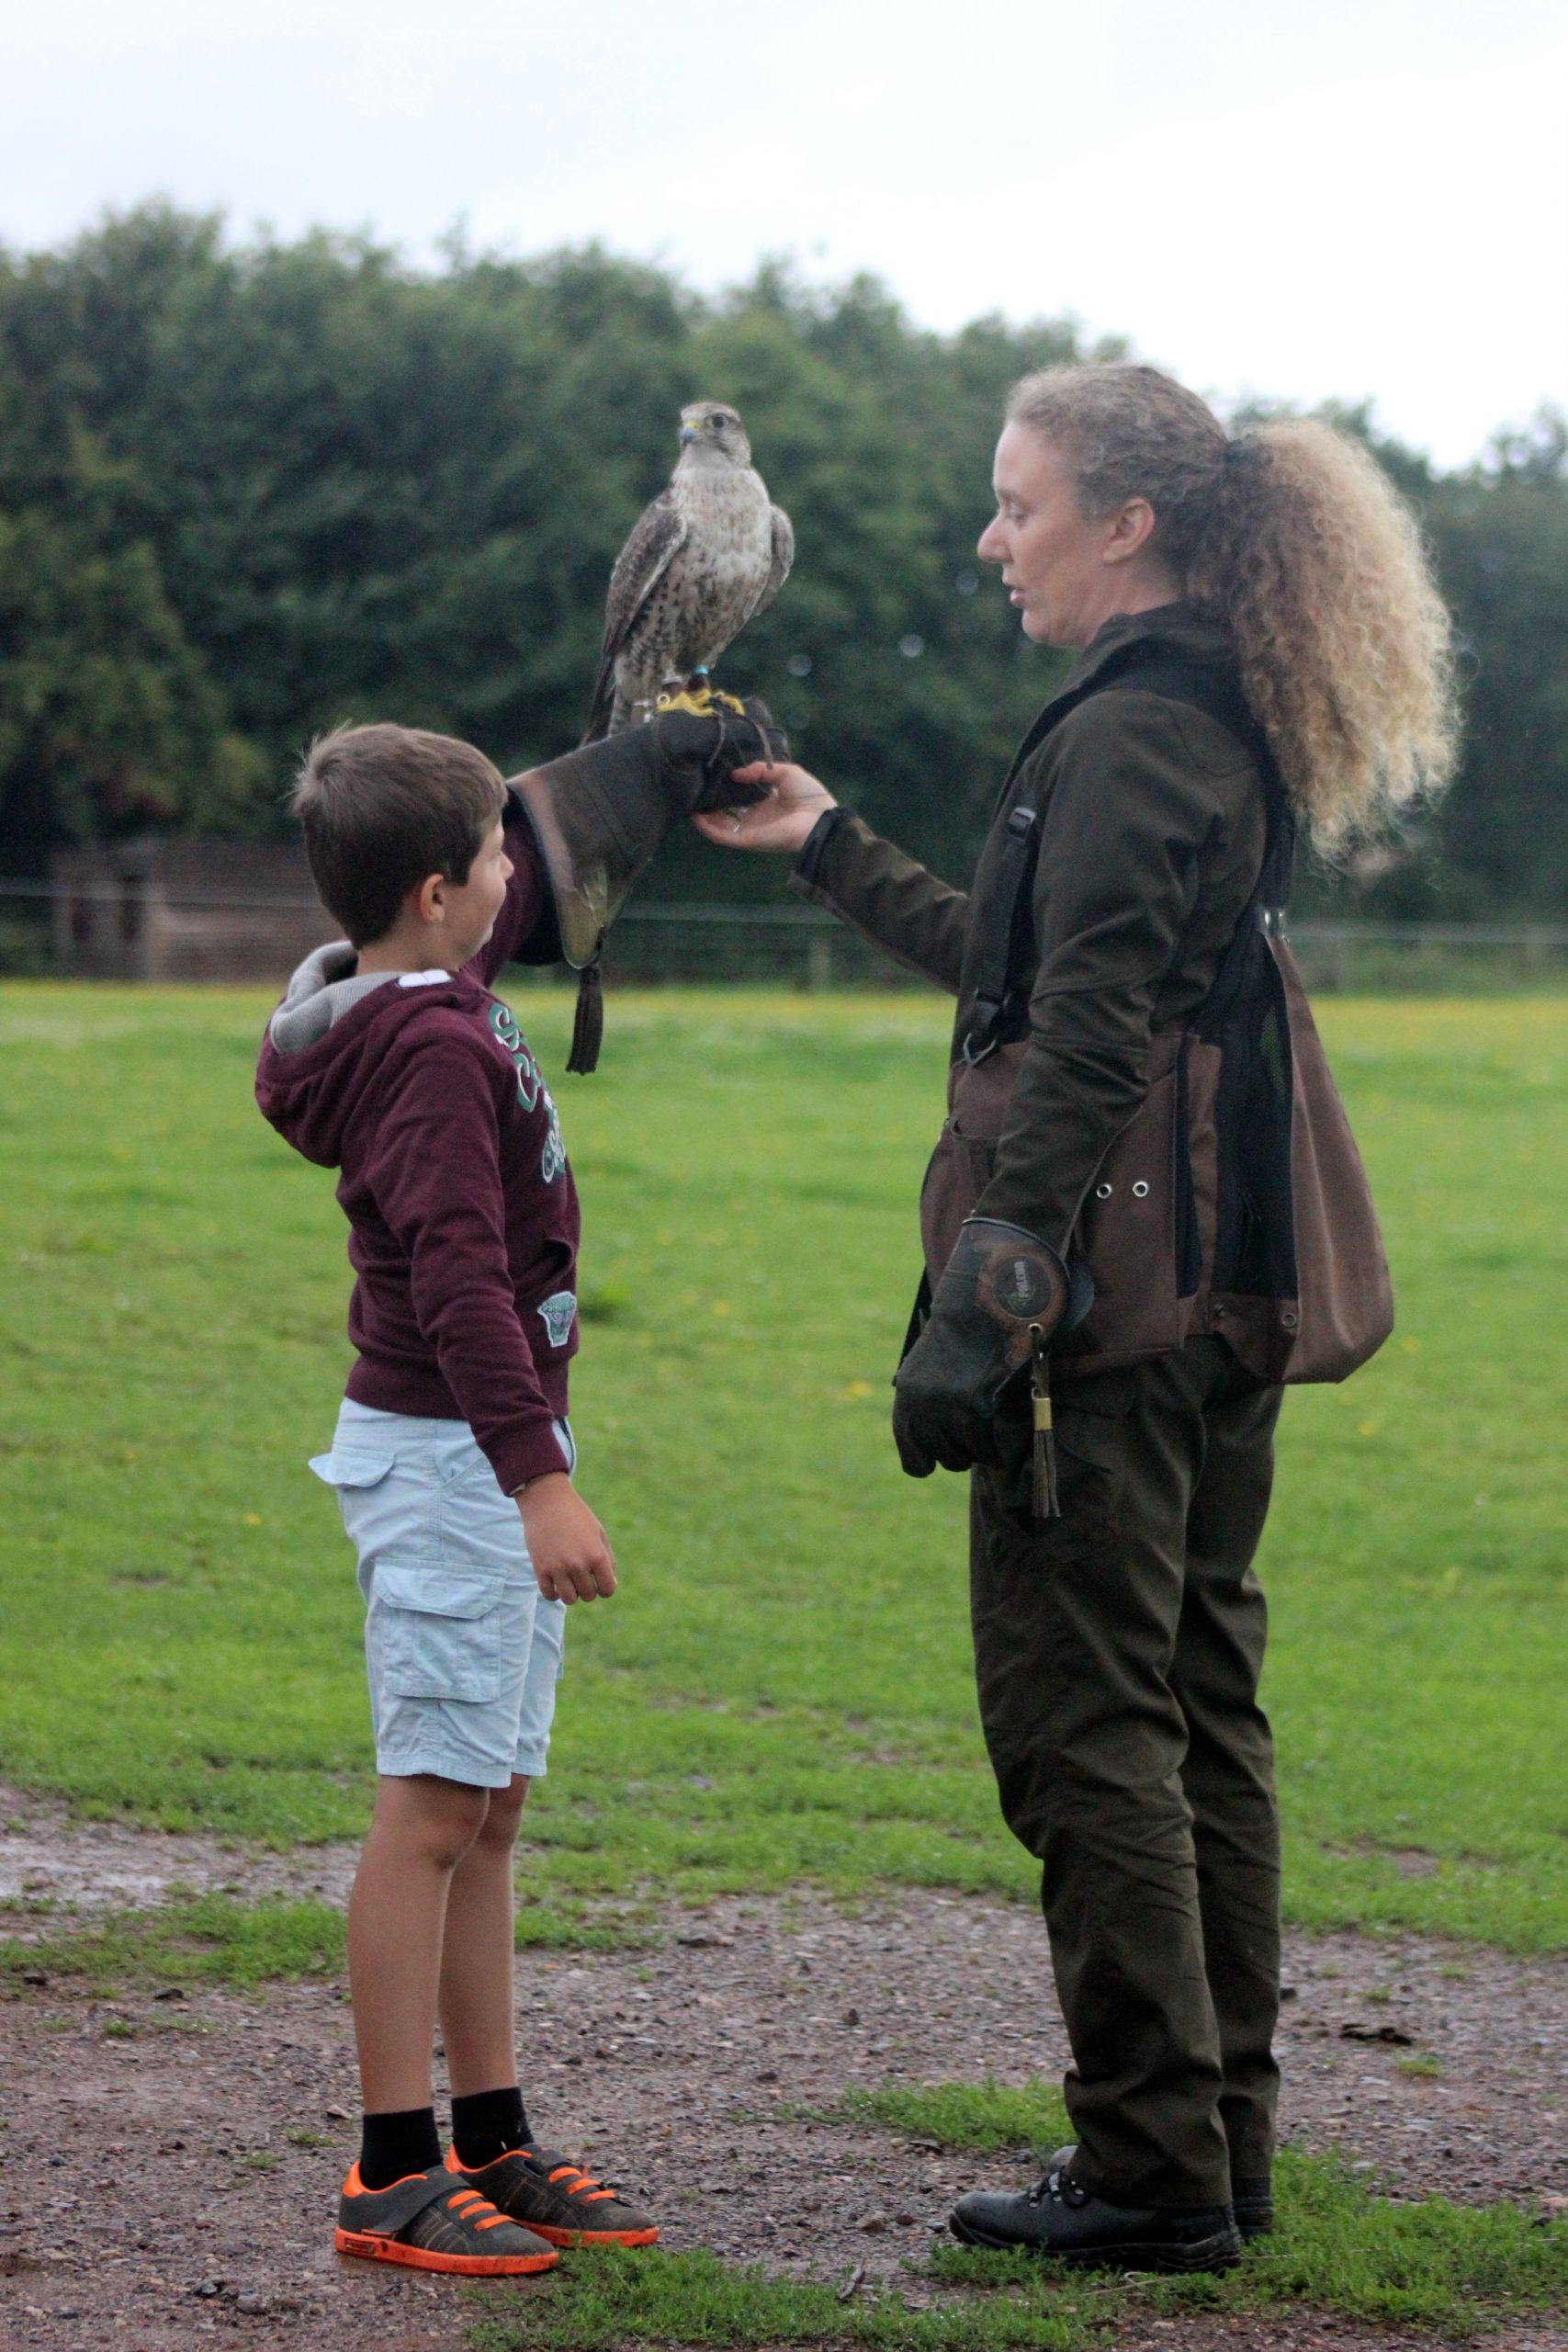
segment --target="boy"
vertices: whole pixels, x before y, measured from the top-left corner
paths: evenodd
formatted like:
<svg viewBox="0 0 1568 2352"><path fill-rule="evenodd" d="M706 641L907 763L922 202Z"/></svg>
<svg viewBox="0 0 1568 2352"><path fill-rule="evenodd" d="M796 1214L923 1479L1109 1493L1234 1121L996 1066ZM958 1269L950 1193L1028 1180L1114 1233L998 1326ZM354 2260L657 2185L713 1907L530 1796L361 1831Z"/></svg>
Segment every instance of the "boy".
<svg viewBox="0 0 1568 2352"><path fill-rule="evenodd" d="M566 1375L576 1345L577 1197L550 1093L512 1014L488 985L508 958L553 963L581 931L573 854L603 880L597 836L606 823L618 843L605 922L671 821L728 790L730 771L764 747L757 725L681 714L554 763L509 787L481 753L452 739L389 725L340 729L314 744L293 791L318 891L348 939L316 951L296 973L264 1041L256 1090L263 1113L306 1158L337 1170L356 1278L348 1327L357 1354L331 1452L310 1465L335 1490L358 1557L378 1776L374 1815L350 1902L349 1969L365 2111L361 2153L344 2186L335 2243L343 2253L462 2275L521 2274L549 2267L561 2244L650 2245L659 2233L646 2213L532 2137L518 2086L512 2028L513 1849L529 1780L544 1772L567 1607L615 1591L615 1559L604 1528L574 1490ZM443 2163L431 2088L432 2025L439 2018L452 2086L453 2144Z"/></svg>

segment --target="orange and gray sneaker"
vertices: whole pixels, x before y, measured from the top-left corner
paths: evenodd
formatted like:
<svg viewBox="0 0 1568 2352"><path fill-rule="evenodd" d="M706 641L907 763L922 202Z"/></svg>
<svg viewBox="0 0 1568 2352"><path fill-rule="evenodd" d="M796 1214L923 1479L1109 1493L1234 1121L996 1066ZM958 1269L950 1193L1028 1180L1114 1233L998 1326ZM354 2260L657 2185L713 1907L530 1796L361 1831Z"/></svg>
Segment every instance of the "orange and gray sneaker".
<svg viewBox="0 0 1568 2352"><path fill-rule="evenodd" d="M342 2191L334 2243L338 2253L432 2271L472 2277L528 2275L553 2267L559 2258L552 2245L502 2214L462 2175L457 2180L444 2165L404 2177L378 2191L364 2188L357 2161L349 2172Z"/></svg>
<svg viewBox="0 0 1568 2352"><path fill-rule="evenodd" d="M554 2245L570 2247L613 2245L633 2247L655 2244L659 2229L646 2214L558 2151L535 2149L511 2150L482 2167L462 2165L455 2147L446 2155L447 2170L471 2183L502 2213Z"/></svg>

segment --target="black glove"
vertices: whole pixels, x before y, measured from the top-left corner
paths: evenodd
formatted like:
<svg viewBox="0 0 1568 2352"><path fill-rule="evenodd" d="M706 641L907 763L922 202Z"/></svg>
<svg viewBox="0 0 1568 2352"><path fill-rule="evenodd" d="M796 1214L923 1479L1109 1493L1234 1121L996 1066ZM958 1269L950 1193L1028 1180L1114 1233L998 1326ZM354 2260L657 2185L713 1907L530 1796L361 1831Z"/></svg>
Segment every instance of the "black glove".
<svg viewBox="0 0 1568 2352"><path fill-rule="evenodd" d="M896 1374L893 1426L903 1468L910 1476L929 1476L938 1464L956 1472L980 1464L1000 1467L1010 1453L1022 1453L1029 1419L1022 1408L1032 1356L1043 1360L1045 1344L1059 1329L1079 1320L1089 1304L1088 1276L1075 1277L1052 1245L1010 1222L971 1216L960 1228L958 1241L934 1292L928 1322ZM1015 1444L1007 1445L1011 1422L1018 1423ZM1005 1410L1016 1395L1020 1408L1015 1415Z"/></svg>

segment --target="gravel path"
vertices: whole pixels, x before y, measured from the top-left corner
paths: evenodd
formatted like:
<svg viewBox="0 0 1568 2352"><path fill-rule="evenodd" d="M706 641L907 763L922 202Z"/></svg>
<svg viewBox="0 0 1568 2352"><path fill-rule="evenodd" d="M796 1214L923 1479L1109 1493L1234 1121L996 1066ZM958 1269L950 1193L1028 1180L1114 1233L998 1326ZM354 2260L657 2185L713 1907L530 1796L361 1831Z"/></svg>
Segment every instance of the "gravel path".
<svg viewBox="0 0 1568 2352"><path fill-rule="evenodd" d="M1038 1919L1021 1909L908 1891L850 1917L815 1901L727 1902L671 1916L664 1942L644 1954L525 1956L519 1972L520 2039L530 2112L540 2132L647 2194L664 2222L664 2242L835 2279L892 2278L921 2253L961 2187L1012 2177L1007 2161L955 2158L886 2132L788 2120L781 2106L828 2106L847 2085L1057 2073L1066 2054ZM345 1992L340 1984L273 1986L254 1996L164 1987L112 2004L42 1982L0 2008L6 2128L0 2183L0 2312L7 2346L169 2352L219 2336L294 2352L400 2352L462 2342L461 2301L446 2285L338 2261L326 2250L334 2188L355 2145L354 2067ZM1315 2150L1337 2144L1409 2194L1568 2199L1568 1961L1517 1962L1482 1949L1349 1936L1291 1939L1281 2046L1284 2132ZM14 1811L28 1826L0 1838L0 1896L51 1893L80 1906L154 1900L172 1883L343 1893L353 1857L335 1848L258 1865L205 1843L95 1826L64 1834L45 1808ZM1407 2339L1317 2317L1268 2323L1181 2322L1181 2346L1384 2347ZM1536 2326L1487 2338L1501 2352L1568 2352L1568 2335ZM1171 2327L1155 2322L1117 2335L1127 2352L1177 2342ZM85 2259L52 2258L60 2233L89 2231Z"/></svg>

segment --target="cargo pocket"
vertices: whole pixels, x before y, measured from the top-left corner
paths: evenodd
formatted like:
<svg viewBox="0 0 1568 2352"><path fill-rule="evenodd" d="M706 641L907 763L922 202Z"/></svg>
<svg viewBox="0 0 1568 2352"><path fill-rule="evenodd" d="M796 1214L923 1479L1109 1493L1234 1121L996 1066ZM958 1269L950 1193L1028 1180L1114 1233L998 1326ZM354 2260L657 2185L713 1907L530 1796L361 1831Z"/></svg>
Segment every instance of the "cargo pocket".
<svg viewBox="0 0 1568 2352"><path fill-rule="evenodd" d="M1075 1464L1111 1476L1120 1474L1128 1457L1123 1426L1136 1390L1136 1374L1131 1367L1057 1382L1055 1398L1055 1419L1058 1454L1067 1454Z"/></svg>
<svg viewBox="0 0 1568 2352"><path fill-rule="evenodd" d="M415 1443L391 1450L357 1447L350 1443L335 1443L328 1454L311 1459L310 1468L334 1490L344 1528L358 1555L361 1588L367 1594L370 1576L384 1561L436 1566L442 1557L439 1540L439 1486L429 1466L428 1450Z"/></svg>
<svg viewBox="0 0 1568 2352"><path fill-rule="evenodd" d="M1064 1552L1085 1562L1101 1562L1119 1542L1126 1502L1129 1467L1128 1416L1135 1394L1136 1374L1128 1368L1060 1381L1055 1389L1055 1414Z"/></svg>
<svg viewBox="0 0 1568 2352"><path fill-rule="evenodd" d="M335 1446L327 1454L311 1459L309 1465L314 1474L333 1489L345 1531L363 1559L385 1542L402 1515L397 1505L398 1500L388 1482L397 1464L397 1453Z"/></svg>
<svg viewBox="0 0 1568 2352"><path fill-rule="evenodd" d="M396 1453L376 1453L335 1446L326 1453L310 1459L308 1467L324 1483L335 1488L367 1488L377 1485L388 1476L396 1464Z"/></svg>
<svg viewBox="0 0 1568 2352"><path fill-rule="evenodd" d="M381 1565L376 1569L371 1590L371 1610L378 1621L383 1688L392 1696L489 1702L499 1697L502 1677L502 1613L505 1587L496 1578L457 1575L438 1567Z"/></svg>

